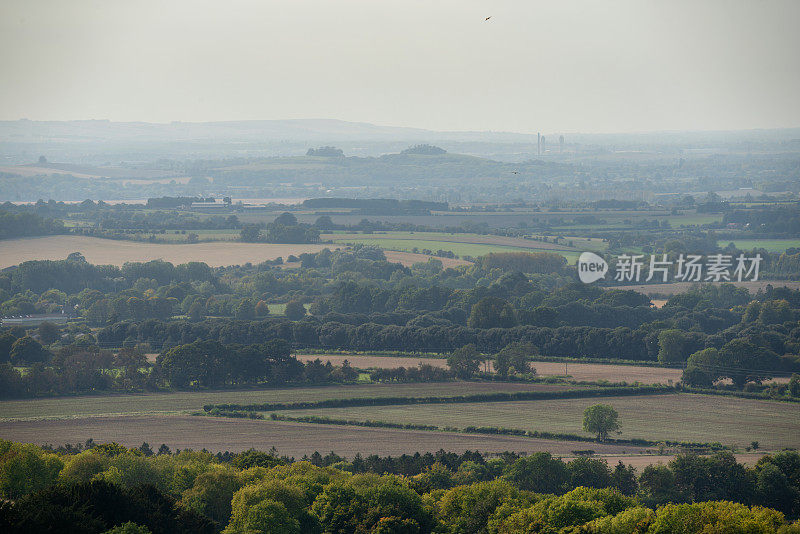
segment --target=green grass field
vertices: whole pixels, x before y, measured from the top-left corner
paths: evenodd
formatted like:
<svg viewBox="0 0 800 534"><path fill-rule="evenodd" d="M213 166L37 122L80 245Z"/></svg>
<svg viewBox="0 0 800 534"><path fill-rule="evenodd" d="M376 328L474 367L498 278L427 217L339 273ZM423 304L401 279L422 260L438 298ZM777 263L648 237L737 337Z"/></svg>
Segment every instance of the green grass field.
<svg viewBox="0 0 800 534"><path fill-rule="evenodd" d="M686 214L682 215L671 215L663 218L668 221L673 228L677 228L683 226L697 226L721 222L722 218L722 215L716 214Z"/></svg>
<svg viewBox="0 0 800 534"><path fill-rule="evenodd" d="M789 248L800 248L800 239L736 239L734 240L719 240L717 245L724 247L733 242L736 247L741 250L751 250L755 248L763 248L770 252L783 252Z"/></svg>
<svg viewBox="0 0 800 534"><path fill-rule="evenodd" d="M388 250L411 252L416 248L418 252L427 249L433 251L444 250L449 251L460 257L469 256L476 257L495 252L554 252L565 256L570 262L574 262L580 254L575 250L563 250L564 246L555 247L547 243L541 243L533 240L523 243L527 246L515 246L497 243L475 242L464 242L463 240L474 239L478 241L491 241L494 236L482 236L475 234L451 234L435 232L387 232L374 234L354 235L350 234L345 237L338 238L334 235L332 242L341 244L350 243L376 246ZM600 240L595 240L599 248L601 244ZM581 243L587 242L581 238L575 239L581 239Z"/></svg>
<svg viewBox="0 0 800 534"><path fill-rule="evenodd" d="M203 405L228 403L249 404L273 402L291 402L314 401L338 398L365 397L406 396L412 397L460 395L495 392L540 391L571 388L575 386L539 384L486 382L445 382L441 383L398 384L375 384L243 390L154 393L50 398L0 401L0 420L37 419L55 419L87 416L185 413L202 410Z"/></svg>
<svg viewBox="0 0 800 534"><path fill-rule="evenodd" d="M622 430L619 438L641 438L651 440L668 440L702 442L717 442L742 448L757 440L763 448L773 450L789 447L800 447L800 404L692 394L625 397L609 397L598 399L573 399L401 406L335 408L291 411L290 416L314 415L342 419L384 421L398 423L412 423L461 428L472 426L498 427L589 435L582 430L582 413L585 408L596 403L610 404L619 411Z"/></svg>
<svg viewBox="0 0 800 534"><path fill-rule="evenodd" d="M285 313L286 303L272 303L268 305L270 315L284 315Z"/></svg>

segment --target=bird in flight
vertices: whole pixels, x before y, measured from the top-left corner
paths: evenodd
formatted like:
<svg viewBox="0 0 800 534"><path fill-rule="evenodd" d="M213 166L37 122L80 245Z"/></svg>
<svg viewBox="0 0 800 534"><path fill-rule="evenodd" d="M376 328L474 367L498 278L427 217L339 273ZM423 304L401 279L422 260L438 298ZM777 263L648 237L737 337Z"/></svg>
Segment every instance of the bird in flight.
<svg viewBox="0 0 800 534"><path fill-rule="evenodd" d="M489 16L485 18L485 21L487 21L493 17Z"/></svg>
<svg viewBox="0 0 800 534"><path fill-rule="evenodd" d="M509 171L513 174L518 174L521 172L517 171Z"/></svg>

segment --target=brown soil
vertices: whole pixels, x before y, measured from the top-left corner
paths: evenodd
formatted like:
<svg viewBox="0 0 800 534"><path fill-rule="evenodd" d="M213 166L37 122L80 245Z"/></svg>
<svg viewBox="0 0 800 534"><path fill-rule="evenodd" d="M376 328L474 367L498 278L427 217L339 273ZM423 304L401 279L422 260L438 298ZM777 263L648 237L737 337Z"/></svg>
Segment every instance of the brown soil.
<svg viewBox="0 0 800 534"><path fill-rule="evenodd" d="M331 245L309 244L268 244L225 242L215 242L191 244L156 244L130 241L105 239L82 236L64 235L0 241L0 269L31 260L56 260L65 259L71 252L81 252L90 263L121 266L126 262L139 262L161 259L177 264L185 263L193 261L204 262L211 266L241 265L248 262L257 263L281 257L285 258L292 254L315 253L325 248L337 248Z"/></svg>
<svg viewBox="0 0 800 534"><path fill-rule="evenodd" d="M549 451L557 455L570 455L573 450L592 449L602 454L635 454L643 449L634 446L548 440L517 437L373 428L190 416L133 416L129 417L101 417L63 420L1 422L0 437L14 441L41 444L83 443L88 437L98 442L115 441L126 446L139 446L145 440L154 448L164 443L172 448L238 452L252 448L267 450L274 445L280 454L298 457L318 451L324 454L330 451L351 458L357 453L368 454L393 455L434 452L440 449L456 452L475 450L486 452L500 452L509 451L526 452Z"/></svg>

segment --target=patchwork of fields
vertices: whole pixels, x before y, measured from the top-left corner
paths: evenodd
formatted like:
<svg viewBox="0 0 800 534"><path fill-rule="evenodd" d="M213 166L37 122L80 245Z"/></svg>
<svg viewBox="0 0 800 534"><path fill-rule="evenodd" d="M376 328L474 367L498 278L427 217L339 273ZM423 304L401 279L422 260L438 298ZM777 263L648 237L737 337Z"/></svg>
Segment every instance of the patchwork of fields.
<svg viewBox="0 0 800 534"><path fill-rule="evenodd" d="M202 410L204 404L252 404L274 402L307 402L341 398L454 396L485 393L527 391L555 391L573 387L565 385L487 382L443 382L436 383L376 384L260 389L130 394L48 398L0 401L0 437L4 422L12 420L53 419L113 415L189 413Z"/></svg>
<svg viewBox="0 0 800 534"><path fill-rule="evenodd" d="M610 404L618 411L622 428L620 438L638 438L656 441L664 440L702 442L717 441L723 444L743 448L753 441L759 441L762 448L773 450L789 447L800 448L800 404L703 395L677 393L665 395L606 397L598 399L567 399L434 405L358 407L291 410L291 417L320 416L336 419L384 421L394 423L408 423L460 428L471 426L496 427L575 434L591 436L582 430L582 415L585 408L596 403Z"/></svg>

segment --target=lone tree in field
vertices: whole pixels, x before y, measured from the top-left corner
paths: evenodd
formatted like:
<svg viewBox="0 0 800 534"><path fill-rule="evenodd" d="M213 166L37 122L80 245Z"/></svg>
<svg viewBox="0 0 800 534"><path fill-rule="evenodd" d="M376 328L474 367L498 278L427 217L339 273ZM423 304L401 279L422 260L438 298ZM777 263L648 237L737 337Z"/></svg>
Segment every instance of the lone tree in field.
<svg viewBox="0 0 800 534"><path fill-rule="evenodd" d="M596 433L598 441L604 441L608 436L609 432L617 431L620 427L618 420L618 412L610 405L597 404L587 408L584 412L583 419L583 429L588 432Z"/></svg>

